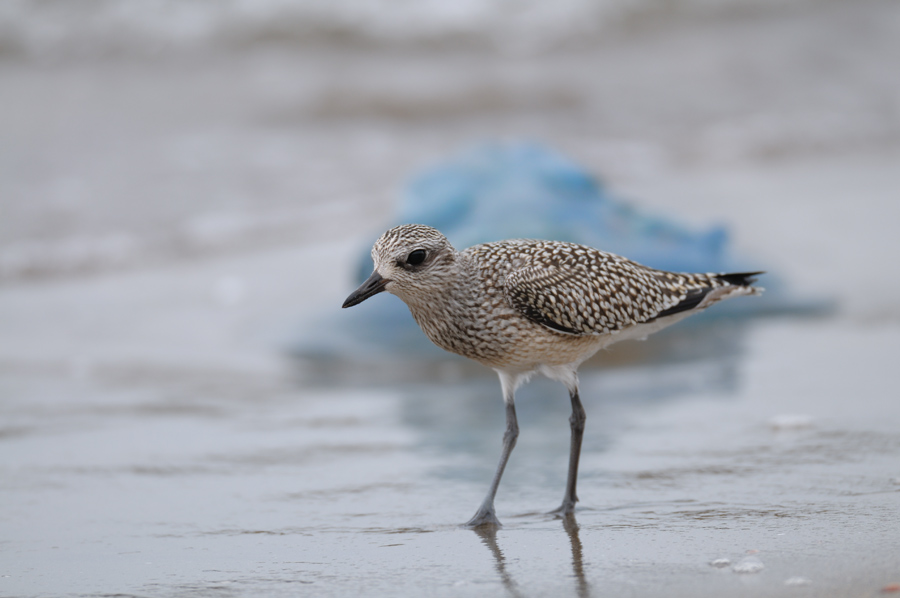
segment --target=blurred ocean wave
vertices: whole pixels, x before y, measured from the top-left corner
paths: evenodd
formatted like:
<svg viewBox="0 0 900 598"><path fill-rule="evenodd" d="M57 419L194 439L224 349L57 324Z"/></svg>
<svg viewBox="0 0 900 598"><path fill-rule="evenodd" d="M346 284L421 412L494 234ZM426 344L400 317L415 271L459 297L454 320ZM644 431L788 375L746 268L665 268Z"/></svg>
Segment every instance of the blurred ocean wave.
<svg viewBox="0 0 900 598"><path fill-rule="evenodd" d="M900 46L900 4L893 0L635 0L535 2L531 0L479 1L323 0L5 0L0 3L0 130L0 287L202 262L368 235L387 227L402 182L424 167L478 141L529 139L560 149L606 181L615 195L704 229L711 220L732 224L744 246L760 232L779 225L810 260L793 271L813 283L829 277L832 261L807 248L812 235L845 245L846 217L833 221L837 234L823 234L822 211L835 204L867 230L889 221L891 203L860 212L857 202L895 188L893 157L900 146L900 93L894 60ZM808 162L825 159L832 165L808 175L816 184L797 194L789 178L777 187L753 187L757 173ZM879 293L846 292L855 302L864 296L880 313L897 313ZM870 235L879 255L890 254L892 234ZM802 232L786 227L784 213L802 215ZM765 196L781 198L774 213L765 215ZM765 239L770 257L782 249ZM615 250L640 259L631 246ZM477 242L453 237L461 245Z"/></svg>
<svg viewBox="0 0 900 598"><path fill-rule="evenodd" d="M588 41L599 34L662 17L773 10L799 4L808 4L810 0L560 0L554 3L537 0L471 0L452 2L441 0L298 0L41 0L6 0L0 4L0 55L65 56L116 54L144 54L205 47L226 48L268 43L396 46L457 44L463 40L470 45L496 48L509 52L532 52Z"/></svg>

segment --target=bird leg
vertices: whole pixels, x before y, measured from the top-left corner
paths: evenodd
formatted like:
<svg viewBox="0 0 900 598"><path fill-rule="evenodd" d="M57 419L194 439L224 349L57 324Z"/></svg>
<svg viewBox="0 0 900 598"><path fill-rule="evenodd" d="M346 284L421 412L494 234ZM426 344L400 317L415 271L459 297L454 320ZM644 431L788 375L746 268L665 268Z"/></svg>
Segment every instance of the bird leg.
<svg viewBox="0 0 900 598"><path fill-rule="evenodd" d="M514 401L511 393L505 396L506 408L506 430L503 437L503 446L499 462L488 492L480 507L472 519L466 523L466 527L476 527L485 525L498 527L501 525L495 514L494 503L495 496L504 470L510 455L515 445L519 433Z"/></svg>
<svg viewBox="0 0 900 598"><path fill-rule="evenodd" d="M575 509L575 504L578 500L576 490L577 477L582 441L586 418L586 413L580 400L577 385L570 389L570 396L572 407L572 414L570 418L571 438L569 464L566 488L561 506L550 513L563 516L573 513Z"/></svg>

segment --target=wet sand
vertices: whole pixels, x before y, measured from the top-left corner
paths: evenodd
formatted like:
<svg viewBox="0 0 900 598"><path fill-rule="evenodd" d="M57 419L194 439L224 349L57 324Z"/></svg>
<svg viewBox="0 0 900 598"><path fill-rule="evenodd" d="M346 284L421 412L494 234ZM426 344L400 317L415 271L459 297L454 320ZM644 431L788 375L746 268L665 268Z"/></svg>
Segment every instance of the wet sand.
<svg viewBox="0 0 900 598"><path fill-rule="evenodd" d="M897 578L897 554L900 435L895 428L900 412L889 373L900 345L898 329L836 321L759 323L741 339L745 354L733 364L679 366L678 377L693 374L694 380L662 397L634 396L647 377L674 375L651 367L584 375L584 394L589 416L576 518L567 522L542 514L558 502L563 488L567 442L566 400L552 384L535 383L519 400L522 435L498 496L498 513L505 526L494 535L460 528L480 500L498 450L503 418L494 380L395 388L305 388L256 374L110 370L86 376L41 372L4 374L3 593L12 596L101 595L378 595L623 595L873 595ZM759 572L735 572L749 558L765 567ZM730 562L721 568L709 564L721 558ZM836 338L844 350L831 350Z"/></svg>
<svg viewBox="0 0 900 598"><path fill-rule="evenodd" d="M332 49L325 57L283 48L226 56L36 64L7 58L0 66L3 127L0 250L0 593L5 596L496 596L877 596L900 579L900 407L895 360L900 351L900 278L896 274L900 142L896 82L888 79L898 12L890 3L868 2L855 11L842 4L647 29L567 54L473 62L463 53L389 56ZM287 350L311 319L340 310L362 242L388 218L393 195L406 174L472 140L507 135L538 137L606 176L613 189L647 207L701 224L729 222L738 251L776 273L798 296L831 299L837 308L827 316L722 321L688 338L714 347L726 335L732 349L709 358L585 370L582 375L587 424L576 517L568 522L544 514L562 498L568 445L568 402L560 385L535 380L518 398L521 434L496 500L503 528L491 535L460 528L482 499L499 451L504 412L494 374L365 380L361 363L336 363L323 378L292 359ZM408 92L433 63L441 65L457 95L443 103ZM572 92L518 104L509 98L550 78ZM500 102L479 95L496 72L509 73ZM682 80L699 94L678 87L668 104L649 101L652 90ZM397 66L383 89L365 75L377 64ZM855 54L818 48L838 30ZM357 91L354 102L327 102L334 92ZM581 76L588 66L605 70L600 82ZM812 59L843 55L837 67ZM753 94L755 79L775 91Z"/></svg>

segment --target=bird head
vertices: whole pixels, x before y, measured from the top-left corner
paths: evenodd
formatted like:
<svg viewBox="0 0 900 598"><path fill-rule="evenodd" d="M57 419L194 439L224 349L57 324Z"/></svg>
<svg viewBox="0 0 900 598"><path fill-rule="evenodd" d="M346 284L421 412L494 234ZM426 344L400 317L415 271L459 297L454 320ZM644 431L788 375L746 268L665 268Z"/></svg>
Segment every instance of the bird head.
<svg viewBox="0 0 900 598"><path fill-rule="evenodd" d="M415 224L408 224L395 227L385 232L374 245L371 253L375 268L371 276L344 301L342 308L354 306L383 291L389 292L401 298L408 304L423 302L441 292L454 274L458 254L443 234L431 227Z"/></svg>

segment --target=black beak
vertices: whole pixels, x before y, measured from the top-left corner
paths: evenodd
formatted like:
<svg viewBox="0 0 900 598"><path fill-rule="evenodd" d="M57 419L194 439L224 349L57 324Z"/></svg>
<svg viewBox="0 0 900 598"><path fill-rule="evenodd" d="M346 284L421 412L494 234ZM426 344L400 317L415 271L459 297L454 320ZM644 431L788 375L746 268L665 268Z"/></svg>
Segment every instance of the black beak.
<svg viewBox="0 0 900 598"><path fill-rule="evenodd" d="M347 297L342 306L342 308L352 307L385 290L385 286L390 280L383 278L376 270L362 285Z"/></svg>

